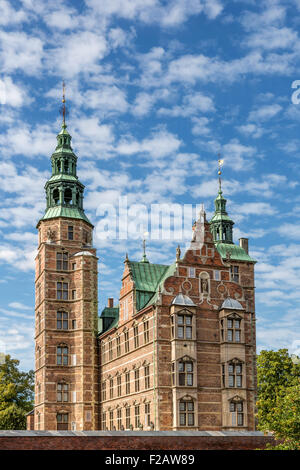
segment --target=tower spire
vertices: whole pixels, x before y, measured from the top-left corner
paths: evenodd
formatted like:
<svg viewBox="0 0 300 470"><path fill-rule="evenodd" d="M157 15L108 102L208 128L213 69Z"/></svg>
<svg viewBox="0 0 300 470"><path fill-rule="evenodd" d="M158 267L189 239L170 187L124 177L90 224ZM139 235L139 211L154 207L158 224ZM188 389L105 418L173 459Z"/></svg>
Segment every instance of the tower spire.
<svg viewBox="0 0 300 470"><path fill-rule="evenodd" d="M62 84L63 92L63 96L62 101L63 105L62 106L63 122L63 126L67 125L65 123L66 112L65 97L65 84L64 80Z"/></svg>
<svg viewBox="0 0 300 470"><path fill-rule="evenodd" d="M144 233L143 246L143 257L141 261L141 262L148 263L149 263L149 262L146 255L146 238L145 238L148 234L148 232L146 232Z"/></svg>
<svg viewBox="0 0 300 470"><path fill-rule="evenodd" d="M217 198L215 200L215 212L210 222L210 226L213 237L215 243L226 243L233 244L233 237L232 230L234 223L230 218L226 210L226 199L223 197L222 192L221 169L225 160L219 158L218 162L219 189ZM220 157L220 154L217 155Z"/></svg>
<svg viewBox="0 0 300 470"><path fill-rule="evenodd" d="M222 193L221 182L221 169L223 165L224 161L224 160L219 158L218 161L218 167L219 183L219 193ZM221 156L219 152L218 157L220 157Z"/></svg>

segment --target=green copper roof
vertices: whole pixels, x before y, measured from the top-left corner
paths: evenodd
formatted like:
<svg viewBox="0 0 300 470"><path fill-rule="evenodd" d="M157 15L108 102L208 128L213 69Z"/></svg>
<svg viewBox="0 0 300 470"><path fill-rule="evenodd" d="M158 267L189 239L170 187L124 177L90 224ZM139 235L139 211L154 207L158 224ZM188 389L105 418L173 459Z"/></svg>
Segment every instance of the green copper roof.
<svg viewBox="0 0 300 470"><path fill-rule="evenodd" d="M135 283L136 291L136 306L137 312L143 308L148 305L150 300L154 295L158 287L159 283L170 266L155 264L145 261L137 262L128 261L129 263L133 279Z"/></svg>
<svg viewBox="0 0 300 470"><path fill-rule="evenodd" d="M84 212L83 204L84 190L84 185L81 184L77 176L77 157L73 152L71 145L71 137L68 131L65 122L63 122L61 130L57 136L57 145L55 151L51 156L52 172L51 176L45 185L46 197L46 208L44 216L39 220L45 220L60 217L64 217L83 220L92 225Z"/></svg>
<svg viewBox="0 0 300 470"><path fill-rule="evenodd" d="M98 330L100 334L108 330L118 326L119 316L119 306L115 306L117 307L105 307L102 312L100 317L98 319Z"/></svg>
<svg viewBox="0 0 300 470"><path fill-rule="evenodd" d="M53 218L62 217L77 219L81 219L92 225L91 223L85 214L84 211L79 209L80 208L74 207L58 206L56 207L51 207L47 209L44 215L40 220L45 220Z"/></svg>
<svg viewBox="0 0 300 470"><path fill-rule="evenodd" d="M218 251L222 258L226 259L228 251L230 254L230 258L231 260L252 262L256 263L256 260L255 260L249 256L243 248L239 246L234 244L229 244L220 242L215 244Z"/></svg>
<svg viewBox="0 0 300 470"><path fill-rule="evenodd" d="M149 299L148 303L143 306L146 307L147 307L154 304L156 301L158 297L158 292L159 288L162 292L164 281L169 277L174 275L176 268L176 263L173 263L173 264L167 267L167 269L164 273L157 286L157 288L153 296Z"/></svg>

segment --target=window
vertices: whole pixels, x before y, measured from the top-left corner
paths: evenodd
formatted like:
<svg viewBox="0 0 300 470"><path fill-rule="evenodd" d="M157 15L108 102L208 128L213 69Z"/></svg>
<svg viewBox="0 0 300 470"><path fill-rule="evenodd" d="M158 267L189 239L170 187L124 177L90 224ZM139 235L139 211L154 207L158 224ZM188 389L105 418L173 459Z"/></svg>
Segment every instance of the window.
<svg viewBox="0 0 300 470"><path fill-rule="evenodd" d="M72 290L72 300L75 300L76 298L76 290Z"/></svg>
<svg viewBox="0 0 300 470"><path fill-rule="evenodd" d="M144 322L144 343L148 343L149 341L149 321L147 320L145 321Z"/></svg>
<svg viewBox="0 0 300 470"><path fill-rule="evenodd" d="M130 372L126 372L125 376L125 380L126 394L129 394L130 392Z"/></svg>
<svg viewBox="0 0 300 470"><path fill-rule="evenodd" d="M67 330L68 328L68 314L67 312L59 311L57 313L57 323L56 328L59 329Z"/></svg>
<svg viewBox="0 0 300 470"><path fill-rule="evenodd" d="M83 242L84 244L88 244L88 232L84 230L83 233Z"/></svg>
<svg viewBox="0 0 300 470"><path fill-rule="evenodd" d="M69 385L64 383L58 383L57 386L57 402L68 402L69 400Z"/></svg>
<svg viewBox="0 0 300 470"><path fill-rule="evenodd" d="M76 329L77 327L77 325L76 320L72 320L72 329Z"/></svg>
<svg viewBox="0 0 300 470"><path fill-rule="evenodd" d="M126 429L130 429L131 425L130 418L130 407L127 407L126 410Z"/></svg>
<svg viewBox="0 0 300 470"><path fill-rule="evenodd" d="M74 238L74 230L73 226L68 226L68 240L73 240Z"/></svg>
<svg viewBox="0 0 300 470"><path fill-rule="evenodd" d="M140 422L140 407L141 406L137 405L135 407L135 428L139 428Z"/></svg>
<svg viewBox="0 0 300 470"><path fill-rule="evenodd" d="M69 418L67 413L62 413L64 414L57 414L57 430L68 430L69 426L68 425Z"/></svg>
<svg viewBox="0 0 300 470"><path fill-rule="evenodd" d="M233 363L229 363L228 366L228 383L229 387L242 387L242 364L240 363L235 364Z"/></svg>
<svg viewBox="0 0 300 470"><path fill-rule="evenodd" d="M42 256L38 255L38 275L42 274L41 273L41 257Z"/></svg>
<svg viewBox="0 0 300 470"><path fill-rule="evenodd" d="M106 382L105 380L102 384L101 392L102 396L102 401L105 401L106 399Z"/></svg>
<svg viewBox="0 0 300 470"><path fill-rule="evenodd" d="M106 430L107 429L106 418L106 412L103 412L102 415L102 424L101 426L102 430Z"/></svg>
<svg viewBox="0 0 300 470"><path fill-rule="evenodd" d="M57 349L57 365L61 365L66 366L68 365L68 347L66 346L58 346Z"/></svg>
<svg viewBox="0 0 300 470"><path fill-rule="evenodd" d="M190 426L194 426L194 402L191 400L180 400L179 403L179 414L180 426L186 426L184 427Z"/></svg>
<svg viewBox="0 0 300 470"><path fill-rule="evenodd" d="M56 270L68 270L68 253L62 252L57 252L56 255Z"/></svg>
<svg viewBox="0 0 300 470"><path fill-rule="evenodd" d="M177 318L177 337L180 339L192 339L192 316L190 315L178 315Z"/></svg>
<svg viewBox="0 0 300 470"><path fill-rule="evenodd" d="M240 342L241 340L241 319L227 318L227 340L231 342Z"/></svg>
<svg viewBox="0 0 300 470"><path fill-rule="evenodd" d="M214 278L216 281L220 281L221 277L221 274L219 270L214 270Z"/></svg>
<svg viewBox="0 0 300 470"><path fill-rule="evenodd" d="M122 409L118 409L117 412L117 429L120 430L121 430L122 426Z"/></svg>
<svg viewBox="0 0 300 470"><path fill-rule="evenodd" d="M110 387L110 398L113 398L113 379L110 379L109 383Z"/></svg>
<svg viewBox="0 0 300 470"><path fill-rule="evenodd" d="M124 321L128 320L128 299L126 298L123 303L123 315Z"/></svg>
<svg viewBox="0 0 300 470"><path fill-rule="evenodd" d="M121 354L121 348L120 341L120 337L118 337L120 336L116 337L117 351L117 356L119 357Z"/></svg>
<svg viewBox="0 0 300 470"><path fill-rule="evenodd" d="M179 369L178 368L179 374L179 386L193 386L193 363L191 362L179 361L178 365Z"/></svg>
<svg viewBox="0 0 300 470"><path fill-rule="evenodd" d="M129 352L129 332L127 331L124 332L124 337L125 351L126 353Z"/></svg>
<svg viewBox="0 0 300 470"><path fill-rule="evenodd" d="M109 354L109 360L112 360L113 358L113 353L112 344L112 340L109 340L108 344Z"/></svg>
<svg viewBox="0 0 300 470"><path fill-rule="evenodd" d="M239 266L231 266L231 280L235 282L239 282Z"/></svg>
<svg viewBox="0 0 300 470"><path fill-rule="evenodd" d="M138 325L137 325L135 326L134 327L134 346L135 348L139 347L139 336Z"/></svg>
<svg viewBox="0 0 300 470"><path fill-rule="evenodd" d="M150 420L150 403L146 403L145 406L145 422L146 426L150 426L151 421Z"/></svg>
<svg viewBox="0 0 300 470"><path fill-rule="evenodd" d="M37 284L36 295L37 293L37 304L40 304L41 300L41 284L39 284L41 283Z"/></svg>
<svg viewBox="0 0 300 470"><path fill-rule="evenodd" d="M117 397L120 397L121 395L121 376L118 376L117 379Z"/></svg>
<svg viewBox="0 0 300 470"><path fill-rule="evenodd" d="M60 300L68 300L68 283L61 282L57 282L57 299Z"/></svg>
<svg viewBox="0 0 300 470"><path fill-rule="evenodd" d="M113 430L113 411L110 411L109 413L110 429L111 430Z"/></svg>
<svg viewBox="0 0 300 470"><path fill-rule="evenodd" d="M137 368L134 372L135 380L135 392L139 392L140 390L139 372L139 371Z"/></svg>
<svg viewBox="0 0 300 470"><path fill-rule="evenodd" d="M175 363L173 362L171 366L171 371L172 381L172 385L175 386Z"/></svg>
<svg viewBox="0 0 300 470"><path fill-rule="evenodd" d="M76 268L76 263L72 263L72 270L75 270Z"/></svg>
<svg viewBox="0 0 300 470"><path fill-rule="evenodd" d="M187 269L190 271L189 272L189 276L190 278L194 278L195 276L195 268L191 267Z"/></svg>
<svg viewBox="0 0 300 470"><path fill-rule="evenodd" d="M41 349L39 346L37 349L37 365L39 369L41 366Z"/></svg>
<svg viewBox="0 0 300 470"><path fill-rule="evenodd" d="M38 311L37 316L37 333L40 333L41 331L41 315Z"/></svg>
<svg viewBox="0 0 300 470"><path fill-rule="evenodd" d="M150 366L148 365L144 367L145 384L145 389L151 388L150 387Z"/></svg>
<svg viewBox="0 0 300 470"><path fill-rule="evenodd" d="M37 414L37 428L39 431L40 428L41 416L39 412Z"/></svg>
<svg viewBox="0 0 300 470"><path fill-rule="evenodd" d="M244 422L243 403L241 402L230 402L230 406L231 420L231 425L234 426L243 426Z"/></svg>

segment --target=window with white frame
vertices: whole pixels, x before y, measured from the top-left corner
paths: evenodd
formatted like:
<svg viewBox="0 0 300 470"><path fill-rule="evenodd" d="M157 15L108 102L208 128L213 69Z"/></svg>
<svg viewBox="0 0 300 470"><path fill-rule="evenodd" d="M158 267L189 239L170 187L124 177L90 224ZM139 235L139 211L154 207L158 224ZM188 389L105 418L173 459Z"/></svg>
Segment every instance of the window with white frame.
<svg viewBox="0 0 300 470"><path fill-rule="evenodd" d="M242 363L229 363L228 366L228 386L231 387L242 387Z"/></svg>
<svg viewBox="0 0 300 470"><path fill-rule="evenodd" d="M244 424L244 414L243 403L242 401L238 402L231 401L229 404L231 417L231 425L234 426L243 426Z"/></svg>
<svg viewBox="0 0 300 470"><path fill-rule="evenodd" d="M194 426L195 424L195 414L194 416L195 410L194 401L192 400L180 400L179 403L179 422L180 426L187 427Z"/></svg>
<svg viewBox="0 0 300 470"><path fill-rule="evenodd" d="M179 386L193 386L194 380L194 371L193 362L191 361L179 361L178 364L178 380Z"/></svg>

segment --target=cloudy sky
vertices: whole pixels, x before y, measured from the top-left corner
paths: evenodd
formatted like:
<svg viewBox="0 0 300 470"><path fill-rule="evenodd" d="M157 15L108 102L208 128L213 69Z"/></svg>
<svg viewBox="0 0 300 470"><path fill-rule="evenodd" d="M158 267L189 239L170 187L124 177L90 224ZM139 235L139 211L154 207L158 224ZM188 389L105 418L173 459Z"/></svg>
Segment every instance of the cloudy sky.
<svg viewBox="0 0 300 470"><path fill-rule="evenodd" d="M130 218L145 222L153 204L204 204L209 218L212 214L214 197L217 193L217 160L219 151L224 159L223 186L229 212L235 223L235 243L241 235L250 238L250 254L258 261L256 268L257 327L258 350L288 348L291 353L300 353L300 204L299 187L300 161L300 105L297 90L300 83L300 0L134 0L84 1L0 0L0 268L0 349L21 360L22 369L33 368L34 294L34 259L37 243L36 224L45 209L44 185L50 174L50 159L60 127L61 83L65 80L69 114L67 119L74 150L78 156L78 174L85 187L85 211L95 226L95 241L99 257L99 298L101 311L108 296L118 297L124 257L127 250L131 260L139 260L142 255L142 232L148 230L147 253L150 261L165 264L173 263L178 240L183 248L190 239L152 240L149 226L129 224L128 239L113 238L113 229L106 241L101 236L105 204L118 206L120 197L127 197Z"/></svg>

